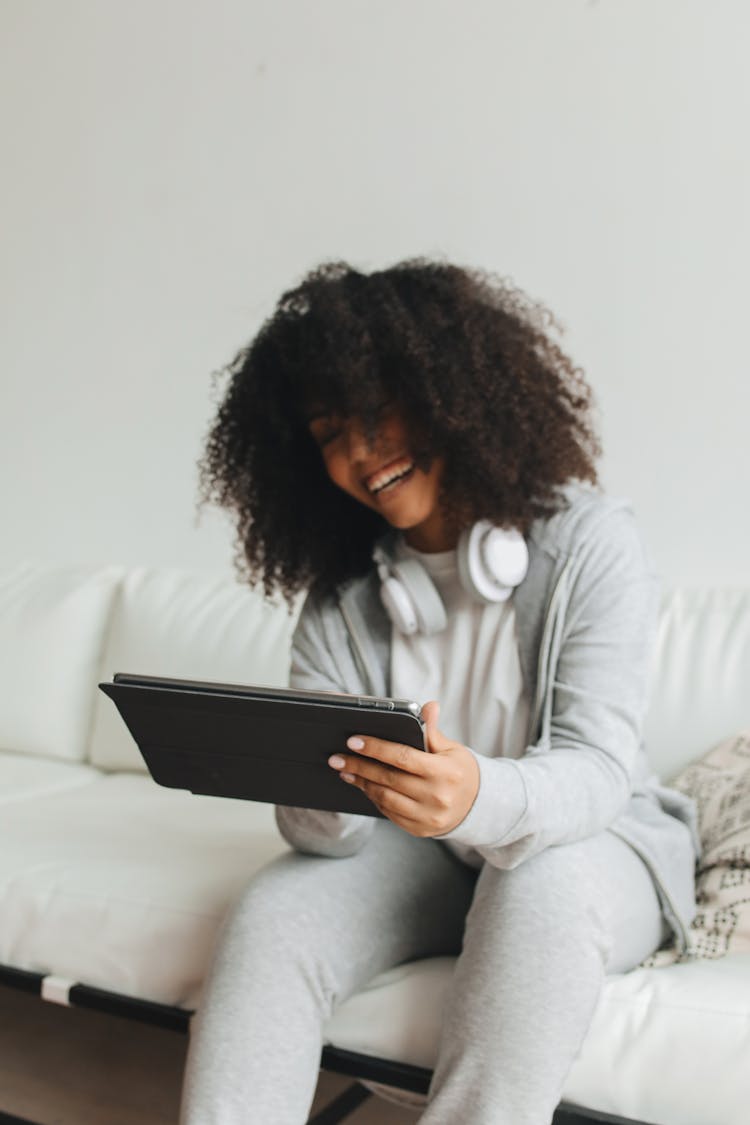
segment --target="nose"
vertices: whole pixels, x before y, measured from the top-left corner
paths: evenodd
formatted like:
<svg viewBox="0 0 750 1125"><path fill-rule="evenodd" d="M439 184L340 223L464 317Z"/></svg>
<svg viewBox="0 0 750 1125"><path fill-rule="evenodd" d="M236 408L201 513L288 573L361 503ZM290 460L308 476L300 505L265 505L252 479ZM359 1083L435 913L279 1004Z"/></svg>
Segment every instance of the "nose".
<svg viewBox="0 0 750 1125"><path fill-rule="evenodd" d="M369 455L373 448L374 442L369 439L361 421L357 419L352 419L348 421L346 428L348 451L349 457L351 461L362 461Z"/></svg>

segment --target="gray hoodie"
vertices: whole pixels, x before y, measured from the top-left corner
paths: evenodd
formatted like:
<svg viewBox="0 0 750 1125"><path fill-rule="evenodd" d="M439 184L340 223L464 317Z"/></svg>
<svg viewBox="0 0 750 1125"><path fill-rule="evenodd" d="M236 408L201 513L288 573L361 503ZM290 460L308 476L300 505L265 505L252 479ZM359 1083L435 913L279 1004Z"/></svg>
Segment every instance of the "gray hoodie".
<svg viewBox="0 0 750 1125"><path fill-rule="evenodd" d="M694 867L699 848L693 803L677 791L662 787L648 765L641 737L658 609L658 583L639 536L629 503L605 497L589 485L570 484L563 490L564 507L549 518L537 520L529 531L529 573L513 594L522 673L531 704L526 753L519 760L476 755L480 773L480 790L466 818L450 832L440 837L459 853L473 850L495 867L511 868L546 847L572 842L609 828L629 843L647 864L656 883L664 913L682 949L694 912ZM379 599L379 582L374 571L348 584L335 599L307 598L293 639L291 684L298 687L388 696L391 626ZM283 838L300 851L342 857L358 851L374 829L373 817L277 806L276 819Z"/></svg>

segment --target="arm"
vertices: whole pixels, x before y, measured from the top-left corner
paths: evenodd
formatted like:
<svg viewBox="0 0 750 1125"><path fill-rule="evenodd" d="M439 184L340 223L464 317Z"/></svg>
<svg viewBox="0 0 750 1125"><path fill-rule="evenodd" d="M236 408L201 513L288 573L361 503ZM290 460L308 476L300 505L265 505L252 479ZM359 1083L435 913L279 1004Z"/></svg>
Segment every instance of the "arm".
<svg viewBox="0 0 750 1125"><path fill-rule="evenodd" d="M284 839L295 849L310 854L333 857L342 857L356 854L373 833L375 821L372 817L351 814L276 805L275 812L277 825ZM326 642L320 610L315 600L309 596L303 607L293 638L290 683L293 688L346 692L338 674L335 660Z"/></svg>
<svg viewBox="0 0 750 1125"><path fill-rule="evenodd" d="M443 837L473 846L495 867L510 868L550 845L568 843L594 834L613 824L630 799L632 771L641 742L641 727L645 710L649 665L657 618L658 589L630 512L619 510L601 521L580 551L564 615L559 655L551 674L551 719L538 741L521 760L494 759L476 755L480 773L479 791L470 812L457 827Z"/></svg>
<svg viewBox="0 0 750 1125"><path fill-rule="evenodd" d="M508 869L549 846L576 841L607 829L623 812L631 796L634 769L640 748L651 652L657 617L657 585L629 512L621 508L610 511L573 550L550 636L541 661L546 718L542 723L539 741L519 760L484 757L442 735L436 728L436 710L429 712L429 756L396 744L365 737L348 743L367 760L337 757L344 778L362 789L388 817L412 834L450 840L475 848L491 865Z"/></svg>

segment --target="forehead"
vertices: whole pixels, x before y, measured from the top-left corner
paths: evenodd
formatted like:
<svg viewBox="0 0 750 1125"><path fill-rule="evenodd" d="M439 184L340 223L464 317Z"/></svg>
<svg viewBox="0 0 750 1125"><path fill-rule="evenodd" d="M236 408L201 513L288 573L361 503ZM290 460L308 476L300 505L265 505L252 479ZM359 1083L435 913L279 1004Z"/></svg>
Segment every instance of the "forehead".
<svg viewBox="0 0 750 1125"><path fill-rule="evenodd" d="M316 400L306 404L303 409L303 416L308 425L320 420L358 417L366 422L373 422L383 415L384 406L398 410L397 403L392 397L380 393L375 396L362 395L355 405L344 402L332 403Z"/></svg>

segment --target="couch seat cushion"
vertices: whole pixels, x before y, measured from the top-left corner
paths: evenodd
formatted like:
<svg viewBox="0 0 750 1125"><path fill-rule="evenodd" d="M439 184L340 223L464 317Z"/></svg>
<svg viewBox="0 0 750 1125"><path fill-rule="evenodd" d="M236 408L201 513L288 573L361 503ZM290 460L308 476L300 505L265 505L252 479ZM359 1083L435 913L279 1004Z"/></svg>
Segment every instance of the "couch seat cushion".
<svg viewBox="0 0 750 1125"><path fill-rule="evenodd" d="M639 969L607 979L590 1029L564 1088L564 1098L581 1106L662 1125L747 1125L750 1095L750 954L734 954L713 962L695 961L663 968ZM445 995L455 961L451 958L433 958L394 968L374 978L368 987L343 1003L325 1026L325 1041L343 1049L432 1069L436 1059Z"/></svg>
<svg viewBox="0 0 750 1125"><path fill-rule="evenodd" d="M202 797L158 787L147 775L100 775L85 785L4 806L0 820L0 963L162 1003L195 1008L219 925L228 907L254 871L288 847L277 831L271 805Z"/></svg>
<svg viewBox="0 0 750 1125"><path fill-rule="evenodd" d="M0 805L61 792L87 784L101 776L100 771L88 765L44 758L18 753L0 751ZM25 814L36 819L36 804L31 804ZM3 830L0 826L0 838Z"/></svg>

